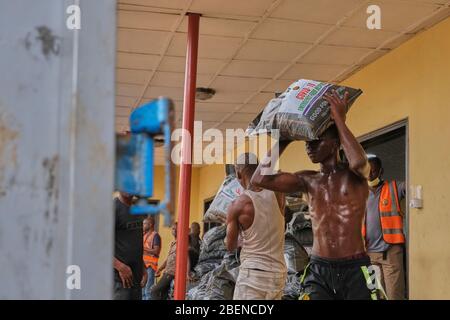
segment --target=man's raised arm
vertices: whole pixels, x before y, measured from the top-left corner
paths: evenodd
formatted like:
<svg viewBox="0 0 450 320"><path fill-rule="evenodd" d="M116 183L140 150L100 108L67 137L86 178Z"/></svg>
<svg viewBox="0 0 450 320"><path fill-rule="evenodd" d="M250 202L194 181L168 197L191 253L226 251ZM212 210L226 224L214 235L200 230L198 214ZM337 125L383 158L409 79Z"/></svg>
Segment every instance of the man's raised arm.
<svg viewBox="0 0 450 320"><path fill-rule="evenodd" d="M334 90L332 94L327 94L323 97L330 103L331 115L334 121L338 131L341 144L349 163L349 167L354 173L362 178L367 179L369 176L370 168L365 151L345 123L346 117L346 113L349 93L346 91L342 100Z"/></svg>
<svg viewBox="0 0 450 320"><path fill-rule="evenodd" d="M306 191L306 186L302 178L300 178L299 173L289 173L281 172L274 174L270 171L272 167L272 156L273 148L265 158L259 164L251 179L251 184L258 187L265 189L270 190L277 192L288 193L300 191ZM283 153L286 148L291 141L279 141L279 157Z"/></svg>

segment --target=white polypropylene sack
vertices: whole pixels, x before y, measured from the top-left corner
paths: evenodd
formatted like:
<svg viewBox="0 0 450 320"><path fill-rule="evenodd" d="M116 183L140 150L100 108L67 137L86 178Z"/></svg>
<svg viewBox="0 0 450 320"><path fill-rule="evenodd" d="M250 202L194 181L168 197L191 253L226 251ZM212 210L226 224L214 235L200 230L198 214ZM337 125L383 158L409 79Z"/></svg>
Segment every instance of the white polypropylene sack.
<svg viewBox="0 0 450 320"><path fill-rule="evenodd" d="M362 92L361 90L317 81L301 79L292 84L278 97L271 100L264 109L249 126L247 130L247 134L257 134L265 132L270 132L271 129L278 129L281 137L285 139L294 140L316 140L332 123L329 104L323 97L326 92L330 93L334 89L342 99L345 91L349 91L348 104L348 108Z"/></svg>
<svg viewBox="0 0 450 320"><path fill-rule="evenodd" d="M226 215L228 207L231 203L234 200L243 193L244 189L243 188L234 175L228 175L222 184L213 201L204 216L204 222L222 222L226 219Z"/></svg>

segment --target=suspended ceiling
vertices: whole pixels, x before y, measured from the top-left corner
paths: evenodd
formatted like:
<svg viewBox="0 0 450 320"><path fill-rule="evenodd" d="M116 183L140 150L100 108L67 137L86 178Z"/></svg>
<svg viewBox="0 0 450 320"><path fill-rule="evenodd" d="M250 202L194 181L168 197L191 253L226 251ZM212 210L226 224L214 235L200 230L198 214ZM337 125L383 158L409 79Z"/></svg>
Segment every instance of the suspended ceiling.
<svg viewBox="0 0 450 320"><path fill-rule="evenodd" d="M116 132L128 129L128 117L132 109L145 102L160 96L170 97L175 102L177 126L181 127L187 28L187 12L201 13L197 86L214 88L217 92L211 100L197 101L195 118L202 121L203 129L216 128L223 130L227 128L244 128L276 93L282 91L295 80L303 78L334 82L339 82L398 46L423 30L450 16L450 0L394 0L374 1L352 0L134 0L119 0L117 8L118 30L116 76ZM370 30L366 27L367 7L373 3L381 8L381 30ZM157 151L157 162L161 162L162 153Z"/></svg>

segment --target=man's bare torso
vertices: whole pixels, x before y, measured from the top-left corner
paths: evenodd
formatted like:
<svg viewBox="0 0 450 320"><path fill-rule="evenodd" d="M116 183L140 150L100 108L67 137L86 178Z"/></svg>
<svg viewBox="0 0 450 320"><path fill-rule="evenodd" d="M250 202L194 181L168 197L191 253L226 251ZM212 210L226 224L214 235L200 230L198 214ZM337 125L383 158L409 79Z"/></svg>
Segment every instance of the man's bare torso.
<svg viewBox="0 0 450 320"><path fill-rule="evenodd" d="M315 255L326 258L344 258L353 256L365 252L365 247L361 233L361 229L364 217L368 193L368 188L367 181L355 175L347 166L340 164L336 170L328 174L314 171L305 171L298 174L306 183L308 191L307 192L314 237L314 242L312 252Z"/></svg>

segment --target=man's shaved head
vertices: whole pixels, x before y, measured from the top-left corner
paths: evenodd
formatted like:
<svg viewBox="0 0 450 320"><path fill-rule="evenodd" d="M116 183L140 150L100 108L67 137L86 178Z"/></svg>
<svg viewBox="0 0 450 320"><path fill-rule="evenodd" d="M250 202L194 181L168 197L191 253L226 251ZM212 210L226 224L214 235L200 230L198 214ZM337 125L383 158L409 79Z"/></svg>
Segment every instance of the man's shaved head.
<svg viewBox="0 0 450 320"><path fill-rule="evenodd" d="M256 155L252 153L242 153L237 159L235 165L235 169L237 174L246 175L251 175L254 173L258 166L258 160Z"/></svg>

